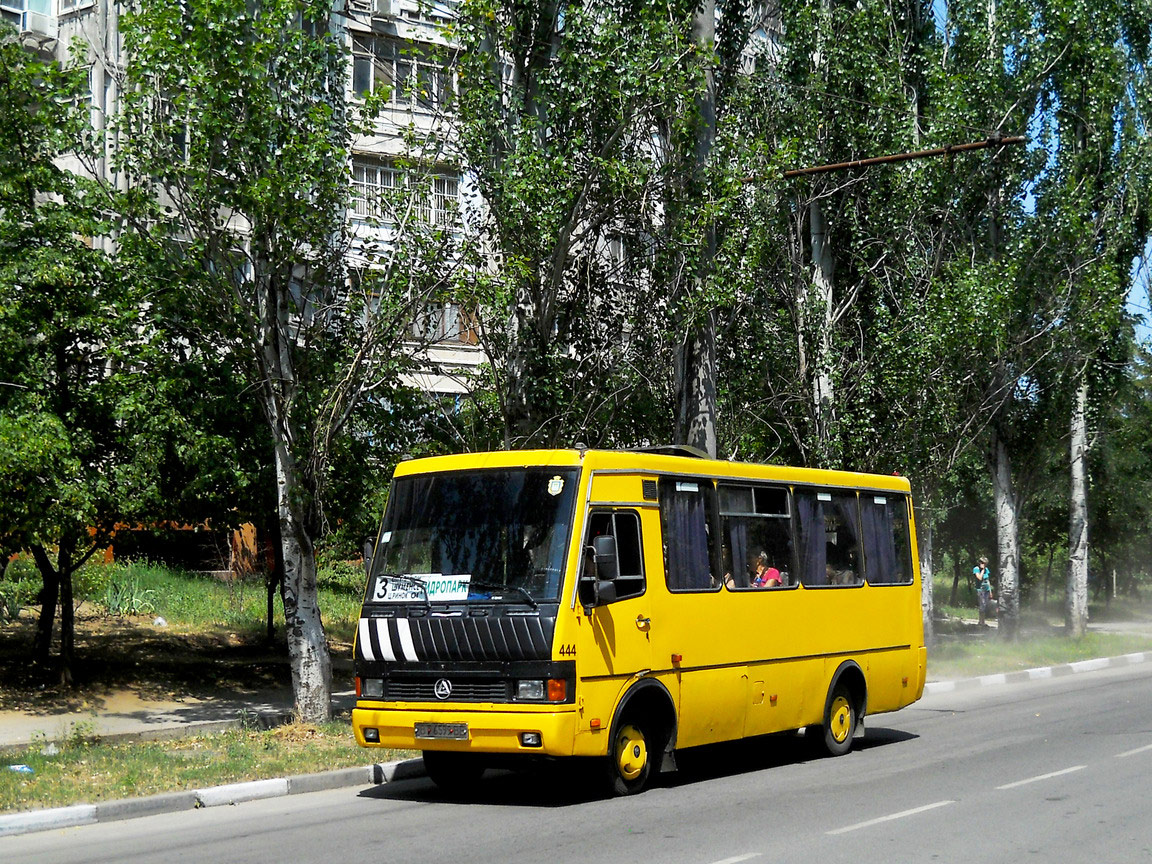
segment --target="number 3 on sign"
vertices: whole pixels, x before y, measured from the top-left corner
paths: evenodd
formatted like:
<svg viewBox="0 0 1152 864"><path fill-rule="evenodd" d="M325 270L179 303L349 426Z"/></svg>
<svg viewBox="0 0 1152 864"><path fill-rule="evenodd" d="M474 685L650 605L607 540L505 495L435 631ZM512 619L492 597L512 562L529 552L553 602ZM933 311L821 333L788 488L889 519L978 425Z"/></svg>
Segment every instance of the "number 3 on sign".
<svg viewBox="0 0 1152 864"><path fill-rule="evenodd" d="M576 657L576 649L575 644L560 645L559 654L561 656L567 656Z"/></svg>

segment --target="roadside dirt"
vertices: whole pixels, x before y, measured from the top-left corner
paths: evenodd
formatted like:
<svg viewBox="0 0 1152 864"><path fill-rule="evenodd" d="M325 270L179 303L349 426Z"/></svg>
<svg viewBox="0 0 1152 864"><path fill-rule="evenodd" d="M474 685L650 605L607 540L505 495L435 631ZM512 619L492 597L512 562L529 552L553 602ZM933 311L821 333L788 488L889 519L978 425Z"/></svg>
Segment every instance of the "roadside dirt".
<svg viewBox="0 0 1152 864"><path fill-rule="evenodd" d="M33 663L30 655L38 611L25 609L18 620L0 626L0 710L15 710L33 714L53 714L65 710L103 710L111 701L130 694L149 703L177 699L209 699L224 694L234 697L291 687L291 677L282 628L278 629L276 642L270 644L260 635L233 632L223 628L193 631L175 626L155 626L154 616L106 617L81 604L76 616L75 662L71 687L60 684L59 625L57 621L51 661L46 665ZM335 642L331 647L336 669L347 666L352 646ZM343 686L350 673L337 671L335 685Z"/></svg>

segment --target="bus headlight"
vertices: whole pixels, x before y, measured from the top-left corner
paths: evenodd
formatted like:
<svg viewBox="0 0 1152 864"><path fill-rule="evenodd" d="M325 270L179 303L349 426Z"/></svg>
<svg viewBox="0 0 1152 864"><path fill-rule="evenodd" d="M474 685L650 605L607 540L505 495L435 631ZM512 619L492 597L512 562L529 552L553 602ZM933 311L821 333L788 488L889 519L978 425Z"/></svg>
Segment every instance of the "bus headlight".
<svg viewBox="0 0 1152 864"><path fill-rule="evenodd" d="M545 697L545 683L541 680L521 680L517 682L516 698L519 700L527 700L542 701Z"/></svg>
<svg viewBox="0 0 1152 864"><path fill-rule="evenodd" d="M366 699L383 699L383 680L378 678L357 678L357 696Z"/></svg>

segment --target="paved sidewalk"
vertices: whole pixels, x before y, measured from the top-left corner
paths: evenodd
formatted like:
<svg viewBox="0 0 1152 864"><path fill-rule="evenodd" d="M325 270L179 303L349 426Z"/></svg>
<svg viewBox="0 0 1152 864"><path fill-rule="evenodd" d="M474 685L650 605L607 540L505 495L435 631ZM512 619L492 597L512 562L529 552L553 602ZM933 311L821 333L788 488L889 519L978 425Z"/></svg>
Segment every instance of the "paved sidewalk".
<svg viewBox="0 0 1152 864"><path fill-rule="evenodd" d="M36 743L61 742L75 735L97 736L106 741L158 739L239 727L241 723L275 725L291 715L294 700L289 688L210 699L147 700L130 691L118 691L100 699L98 706L86 710L45 712L39 711L0 710L0 753ZM334 708L351 707L355 696L349 692L334 694Z"/></svg>

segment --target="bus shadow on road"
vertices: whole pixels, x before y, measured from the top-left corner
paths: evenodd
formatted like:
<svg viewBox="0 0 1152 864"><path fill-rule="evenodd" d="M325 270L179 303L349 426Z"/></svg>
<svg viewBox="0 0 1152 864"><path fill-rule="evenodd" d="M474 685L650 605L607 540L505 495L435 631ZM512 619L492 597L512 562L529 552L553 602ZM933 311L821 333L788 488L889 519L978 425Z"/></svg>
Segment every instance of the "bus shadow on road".
<svg viewBox="0 0 1152 864"><path fill-rule="evenodd" d="M830 758L800 733L783 733L705 746L677 753L678 772L665 776L669 781L667 785L681 785L817 761ZM913 740L920 736L902 730L869 726L864 736L853 741L853 751L861 752Z"/></svg>
<svg viewBox="0 0 1152 864"><path fill-rule="evenodd" d="M464 791L446 793L426 778L384 784L361 791L360 797L387 800L453 804L473 804L549 808L575 806L612 797L604 780L602 766L594 761L565 760L535 764L519 770L489 769L481 780ZM677 752L677 771L662 774L653 781L653 788L672 788L825 759L803 735L779 734L705 746ZM865 752L914 740L920 736L902 730L869 726L864 736L853 741L853 752Z"/></svg>

